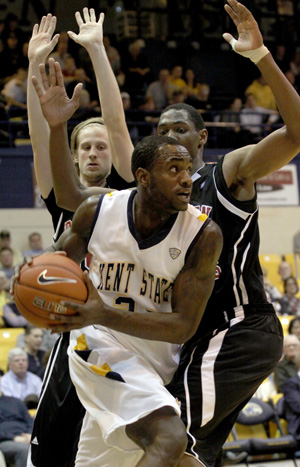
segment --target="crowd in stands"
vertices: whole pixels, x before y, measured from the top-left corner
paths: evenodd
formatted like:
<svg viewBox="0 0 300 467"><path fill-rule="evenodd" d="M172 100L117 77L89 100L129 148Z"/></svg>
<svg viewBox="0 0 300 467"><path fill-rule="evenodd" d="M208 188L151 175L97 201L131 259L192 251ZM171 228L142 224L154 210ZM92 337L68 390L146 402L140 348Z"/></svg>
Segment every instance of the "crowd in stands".
<svg viewBox="0 0 300 467"><path fill-rule="evenodd" d="M175 57L165 67L152 66L155 52L144 39L129 39L117 43L115 36L104 36L104 43L108 57L122 92L129 96L130 104L125 107L128 124L135 143L144 136L152 134L159 112L169 104L179 102L185 102L194 106L203 114L204 120L216 123L216 138L214 142L215 147L237 147L257 141L282 123L276 107L275 100L269 87L261 76L249 81L242 91L223 100L218 99L223 89L216 90L208 81L199 76L199 70L193 69L190 63L179 54L177 63ZM11 12L0 24L0 56L6 64L0 72L0 122L17 117L27 121L26 92L28 73L28 61L27 54L30 35L19 24L19 18ZM98 116L101 112L94 73L91 62L84 49L70 43L68 35L65 31L60 31L59 41L51 56L61 65L68 94L71 95L77 83L82 81L83 87L79 108L73 118L75 122L89 117ZM291 46L277 45L275 56L278 64L297 90L300 77L300 53L296 43ZM14 136L29 137L26 125ZM7 138L8 145L11 139Z"/></svg>

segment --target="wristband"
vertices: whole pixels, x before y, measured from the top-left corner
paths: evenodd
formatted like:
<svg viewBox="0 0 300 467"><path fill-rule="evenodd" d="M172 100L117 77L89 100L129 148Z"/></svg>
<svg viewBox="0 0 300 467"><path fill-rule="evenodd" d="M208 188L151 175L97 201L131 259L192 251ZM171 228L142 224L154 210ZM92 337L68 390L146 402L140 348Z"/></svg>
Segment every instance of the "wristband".
<svg viewBox="0 0 300 467"><path fill-rule="evenodd" d="M245 57L250 59L254 64L256 64L269 53L269 51L267 47L263 45L256 49L247 51L240 52L235 49L235 45L237 41L236 39L232 38L230 42L230 44L233 50L237 53Z"/></svg>

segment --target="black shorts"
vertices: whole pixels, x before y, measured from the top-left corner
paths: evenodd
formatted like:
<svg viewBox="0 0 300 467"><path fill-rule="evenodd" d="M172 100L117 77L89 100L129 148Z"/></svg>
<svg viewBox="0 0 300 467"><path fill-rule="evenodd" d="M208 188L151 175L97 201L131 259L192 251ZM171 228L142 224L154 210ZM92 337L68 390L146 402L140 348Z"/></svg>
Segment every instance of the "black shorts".
<svg viewBox="0 0 300 467"><path fill-rule="evenodd" d="M69 374L69 370L67 350L69 345L69 333L64 333L57 341L54 346L48 363L43 382L43 386L40 399L39 404L35 418L31 440L31 458L32 464L36 467L73 467L75 464L75 459L77 452L78 442L85 410L78 399L76 391Z"/></svg>
<svg viewBox="0 0 300 467"><path fill-rule="evenodd" d="M231 322L214 332L194 342L192 346L183 346L180 365L168 389L181 403L182 419L187 426L188 444L187 452L199 460L207 467L213 467L217 456L228 436L239 412L253 395L258 387L273 370L282 355L282 344L283 338L281 324L274 312L266 307L265 311L258 312L249 309L245 317L240 321Z"/></svg>

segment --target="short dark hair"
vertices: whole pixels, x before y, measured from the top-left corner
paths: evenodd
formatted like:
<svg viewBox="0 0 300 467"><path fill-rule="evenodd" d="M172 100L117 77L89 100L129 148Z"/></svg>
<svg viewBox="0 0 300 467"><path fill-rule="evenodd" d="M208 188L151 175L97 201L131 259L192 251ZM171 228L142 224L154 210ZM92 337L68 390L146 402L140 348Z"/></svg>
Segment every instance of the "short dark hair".
<svg viewBox="0 0 300 467"><path fill-rule="evenodd" d="M39 327L32 324L28 324L25 328L24 332L25 336L28 335L30 335L32 330L37 329L39 329L43 331L43 329Z"/></svg>
<svg viewBox="0 0 300 467"><path fill-rule="evenodd" d="M134 149L132 156L131 165L131 169L136 181L136 172L138 168L143 168L147 170L151 170L153 164L156 159L160 156L159 152L159 148L163 145L167 144L177 146L184 146L175 139L167 136L161 135L152 135L144 138L138 143Z"/></svg>
<svg viewBox="0 0 300 467"><path fill-rule="evenodd" d="M7 230L2 230L0 233L0 238L10 238L10 232Z"/></svg>
<svg viewBox="0 0 300 467"><path fill-rule="evenodd" d="M183 110L187 112L191 121L192 121L197 131L199 131L205 128L205 125L202 117L198 111L192 106L185 103L175 103L177 104L172 104L168 106L162 111L161 115L162 115L166 112L173 109L176 110Z"/></svg>

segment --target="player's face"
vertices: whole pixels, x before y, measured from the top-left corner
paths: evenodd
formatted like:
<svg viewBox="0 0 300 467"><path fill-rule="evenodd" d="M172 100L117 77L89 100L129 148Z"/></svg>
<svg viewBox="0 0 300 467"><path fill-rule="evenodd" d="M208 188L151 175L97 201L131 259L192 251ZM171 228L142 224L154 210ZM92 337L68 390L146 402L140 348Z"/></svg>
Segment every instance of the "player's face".
<svg viewBox="0 0 300 467"><path fill-rule="evenodd" d="M163 135L175 138L187 149L191 156L193 160L197 155L199 147L203 145L201 137L201 131L207 131L205 130L197 131L186 110L182 110L170 109L161 115L158 125L157 132L158 135Z"/></svg>
<svg viewBox="0 0 300 467"><path fill-rule="evenodd" d="M111 170L111 155L106 127L98 124L94 125L89 125L80 131L77 138L77 151L75 159L78 162L81 182L89 186L97 185L101 186L105 185L105 181Z"/></svg>
<svg viewBox="0 0 300 467"><path fill-rule="evenodd" d="M183 211L187 209L191 194L192 186L191 174L192 172L192 160L187 150L181 146L167 145L163 145L159 150L160 156L155 162L151 171L151 175L149 189L152 202L152 206L156 206L161 211L169 214L179 211Z"/></svg>

